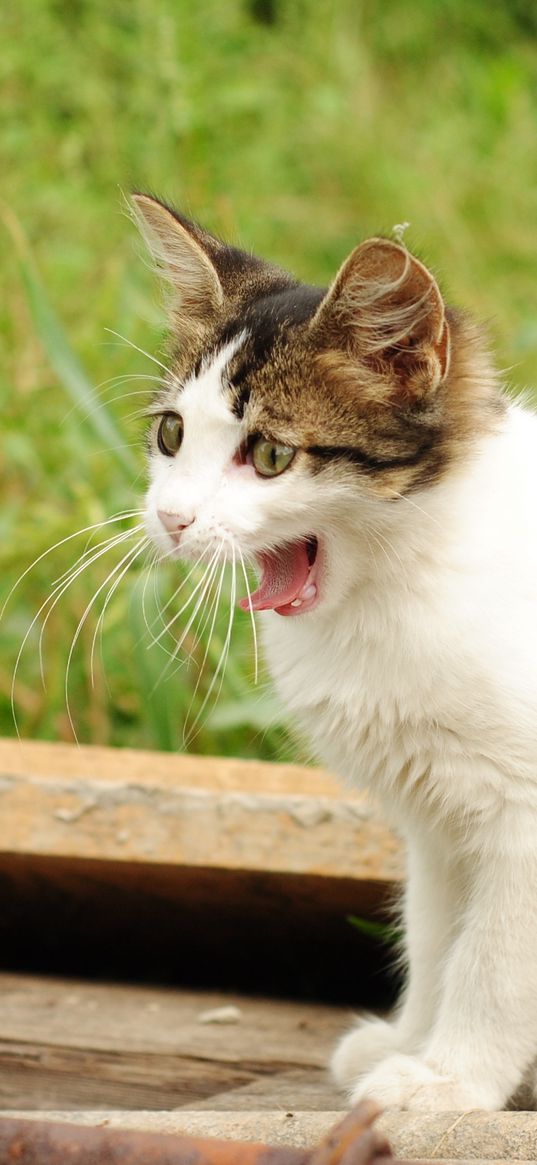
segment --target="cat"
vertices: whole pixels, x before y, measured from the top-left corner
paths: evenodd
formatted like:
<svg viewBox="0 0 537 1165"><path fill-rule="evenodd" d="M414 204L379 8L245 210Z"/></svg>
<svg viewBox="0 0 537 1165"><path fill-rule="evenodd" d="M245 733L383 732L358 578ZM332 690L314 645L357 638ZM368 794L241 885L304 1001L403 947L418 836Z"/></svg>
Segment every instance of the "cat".
<svg viewBox="0 0 537 1165"><path fill-rule="evenodd" d="M404 906L409 973L403 997L392 1019L369 1018L343 1037L333 1057L333 1072L353 1102L368 1094L384 1105L428 1111L502 1108L534 1070L537 1044L537 417L505 395L481 331L465 315L446 306L434 276L400 241L374 237L356 246L327 290L300 283L283 270L224 243L150 195L135 195L135 215L168 289L172 344L170 368L157 395L150 435L146 524L160 554L191 558L218 546L257 560L260 584L240 605L258 612L267 664L285 705L319 758L355 787L369 786L407 845L408 875Z"/></svg>

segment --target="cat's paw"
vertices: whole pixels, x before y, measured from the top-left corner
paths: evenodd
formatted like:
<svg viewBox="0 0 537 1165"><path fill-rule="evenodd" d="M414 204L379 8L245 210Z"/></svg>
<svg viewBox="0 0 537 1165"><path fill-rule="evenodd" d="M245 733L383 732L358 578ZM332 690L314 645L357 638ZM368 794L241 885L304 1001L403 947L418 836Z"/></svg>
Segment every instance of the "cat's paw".
<svg viewBox="0 0 537 1165"><path fill-rule="evenodd" d="M415 1057L400 1055L394 1055L384 1061L355 1084L351 1097L353 1104L367 1097L375 1099L383 1108L416 1109L422 1111L467 1111L477 1109L495 1109L498 1105L497 1098L487 1089L474 1084L471 1080L460 1077L442 1075L426 1062Z"/></svg>
<svg viewBox="0 0 537 1165"><path fill-rule="evenodd" d="M376 1018L362 1020L339 1041L331 1061L331 1070L337 1084L344 1089L353 1088L359 1078L379 1063L396 1052L402 1050L399 1035L395 1024Z"/></svg>

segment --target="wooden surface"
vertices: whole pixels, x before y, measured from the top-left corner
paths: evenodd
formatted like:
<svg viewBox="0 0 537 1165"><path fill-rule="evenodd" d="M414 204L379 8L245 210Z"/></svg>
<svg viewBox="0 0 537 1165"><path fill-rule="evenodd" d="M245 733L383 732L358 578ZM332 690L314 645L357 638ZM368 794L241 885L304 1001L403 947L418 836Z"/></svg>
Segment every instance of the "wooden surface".
<svg viewBox="0 0 537 1165"><path fill-rule="evenodd" d="M350 1017L345 1009L158 988L106 985L26 976L0 975L0 1109L159 1109L207 1107L226 1109L281 1109L291 1102L307 1109L343 1107L343 1101L324 1072L329 1052ZM232 1004L238 1010L235 1023L202 1022L206 1012Z"/></svg>
<svg viewBox="0 0 537 1165"><path fill-rule="evenodd" d="M66 745L0 740L0 773L1 853L122 862L142 862L178 866L345 878L392 884L402 876L401 850L373 805L361 794L351 795L326 772L297 766Z"/></svg>

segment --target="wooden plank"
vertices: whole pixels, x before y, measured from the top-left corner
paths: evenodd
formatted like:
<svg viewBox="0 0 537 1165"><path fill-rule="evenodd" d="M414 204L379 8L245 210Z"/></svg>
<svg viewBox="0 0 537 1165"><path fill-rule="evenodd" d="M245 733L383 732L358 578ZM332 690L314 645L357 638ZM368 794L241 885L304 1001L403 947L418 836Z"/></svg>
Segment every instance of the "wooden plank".
<svg viewBox="0 0 537 1165"><path fill-rule="evenodd" d="M239 787L243 792L267 792L280 793L291 790L297 793L326 795L333 798L340 795L341 789L335 778L320 768L308 768L297 765L200 756L193 754L173 754L148 751L33 741L4 738L0 740L0 770L23 775L37 772L45 776L110 781L122 784L134 784L149 788L155 784L173 790L178 784L211 790L232 791Z"/></svg>
<svg viewBox="0 0 537 1165"><path fill-rule="evenodd" d="M228 1090L220 1091L194 1105L187 1103L181 1106L185 1109L192 1108L213 1113L226 1112L247 1112L286 1111L290 1108L302 1111L335 1110L345 1111L348 1107L345 1096L332 1080L328 1071L310 1067L292 1069L256 1079L250 1082Z"/></svg>
<svg viewBox="0 0 537 1165"><path fill-rule="evenodd" d="M41 1109L105 1107L135 1109L192 1107L210 1097L230 1095L221 1107L280 1107L285 1090L293 1091L293 1073L297 1073L296 1088L312 1107L325 1107L326 1076L323 1070L336 1037L343 1030L347 1017L343 1009L200 992L100 984L4 974L0 979L0 1107ZM201 1022L207 1011L231 1004L237 1008L237 1022L224 1024ZM241 1090L257 1085L251 1097ZM287 1074L287 1081L279 1085L280 1074Z"/></svg>
<svg viewBox="0 0 537 1165"><path fill-rule="evenodd" d="M268 1071L296 1066L324 1067L329 1048L349 1017L348 1009L314 1004L251 998L230 994L119 984L90 983L68 979L2 974L0 978L0 1031L2 1038L22 1043L31 1040L63 1047L185 1056L190 1059L220 1061L253 1070ZM240 1009L240 1021L232 1024L204 1023L200 1018L204 1012L231 1003Z"/></svg>
<svg viewBox="0 0 537 1165"><path fill-rule="evenodd" d="M189 1104L192 1108L200 1098L208 1097L257 1079L252 1073L235 1070L226 1065L201 1062L185 1058L90 1051L83 1049L57 1049L34 1041L27 1044L10 1043L0 1039L0 1106L17 1109L28 1105L37 1110L55 1109L60 1104L85 1110L104 1105L129 1110L145 1109L176 1108Z"/></svg>
<svg viewBox="0 0 537 1165"><path fill-rule="evenodd" d="M1 851L2 855L30 855L126 863L140 862L190 868L208 868L368 881L390 885L402 878L402 851L376 808L363 794L350 795L324 771L296 766L190 756L176 756L111 749L0 740L0 809L3 821Z"/></svg>

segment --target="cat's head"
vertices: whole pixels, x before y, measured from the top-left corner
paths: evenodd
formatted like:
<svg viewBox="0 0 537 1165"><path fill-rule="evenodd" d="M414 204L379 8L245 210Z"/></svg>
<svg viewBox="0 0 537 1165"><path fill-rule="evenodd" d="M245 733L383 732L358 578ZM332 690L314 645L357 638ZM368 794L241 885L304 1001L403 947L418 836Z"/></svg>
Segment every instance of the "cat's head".
<svg viewBox="0 0 537 1165"><path fill-rule="evenodd" d="M299 283L283 270L225 244L152 197L137 194L134 199L136 217L168 289L171 335L169 367L153 405L155 415L149 436L149 483L146 526L157 548L165 555L190 558L219 551L257 561L262 581L251 599L254 609L275 609L280 615L300 615L318 608L329 609L350 586L354 569L352 547L366 545L360 533L403 497L435 485L464 455L475 434L490 425L497 410L497 392L479 341L461 317L447 311L434 276L402 244L382 238L367 239L350 254L328 290Z"/></svg>

